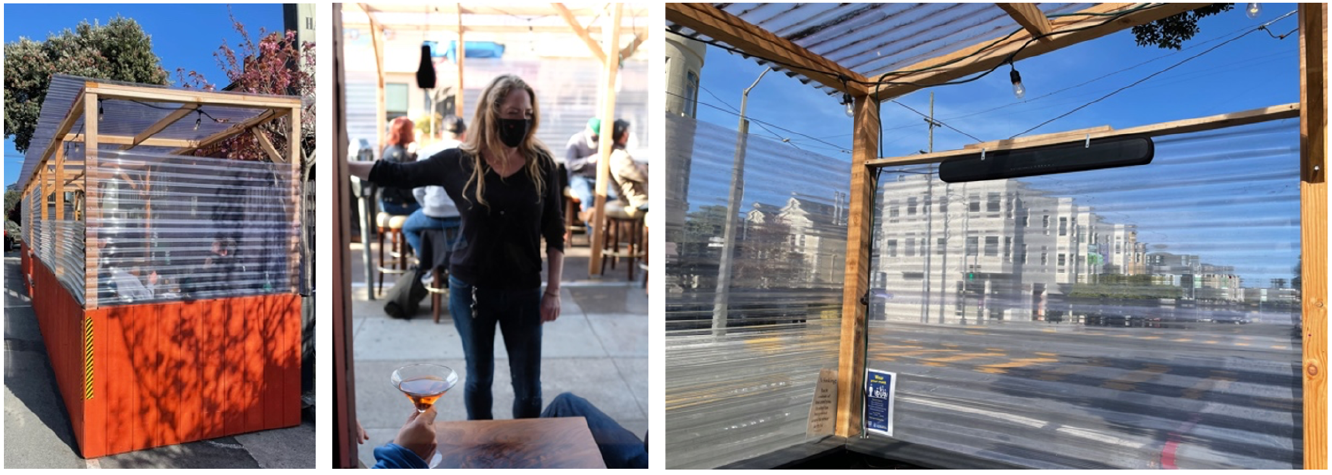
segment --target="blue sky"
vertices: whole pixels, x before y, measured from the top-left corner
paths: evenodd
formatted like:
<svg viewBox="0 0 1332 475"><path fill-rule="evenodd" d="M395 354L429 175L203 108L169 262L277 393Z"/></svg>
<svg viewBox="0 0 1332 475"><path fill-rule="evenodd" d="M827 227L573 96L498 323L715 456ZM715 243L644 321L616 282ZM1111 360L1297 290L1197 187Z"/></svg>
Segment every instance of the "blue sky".
<svg viewBox="0 0 1332 475"><path fill-rule="evenodd" d="M1026 89L1026 102L1016 99L1005 67L971 84L928 88L897 99L905 105L927 113L931 90L935 93L935 118L985 141L1006 138L1111 92L1295 9L1294 4L1264 4L1259 19L1249 18L1238 8L1200 21L1200 33L1183 44L1183 52L1137 46L1129 30L1017 62ZM1259 30L1105 100L1027 134L1034 135L1105 125L1116 129L1239 111L1299 101L1298 32L1280 41ZM824 140L832 145L778 130L777 134L806 149L843 161L849 166L852 123L840 103L840 95L830 96L783 74L769 73L749 95L749 117ZM765 69L755 61L710 46L701 75L700 103L739 108L741 92ZM920 115L887 101L881 107L885 156L910 155L927 148L927 127ZM1099 205L1107 210L1106 220L1139 224L1141 239L1175 252L1186 252L1199 243L1180 232L1158 232L1151 212L1136 213L1122 205ZM1265 231L1263 236L1249 236L1246 240L1270 241L1279 249L1263 255L1281 266L1293 265L1298 251L1298 227L1286 226ZM955 149L976 141L946 128L935 129L935 150ZM735 130L738 117L700 104L696 118ZM1193 251L1214 264L1244 266L1238 249L1228 252ZM1269 26L1278 35L1294 30L1297 24L1297 14ZM1114 199L1110 194L1080 196L1079 204L1096 206ZM1048 97L1040 96L1142 63L1148 63ZM745 201L783 202L784 198L747 195ZM1270 276L1254 267L1244 285ZM773 138L771 133L751 124L752 135ZM1295 189L1293 215L1298 222L1298 193ZM1039 186L1061 182L1049 179Z"/></svg>
<svg viewBox="0 0 1332 475"><path fill-rule="evenodd" d="M229 82L213 54L224 41L233 47L241 42L240 36L234 29L225 4L172 5L160 4L107 4L73 5L8 4L4 6L4 41L8 43L24 37L39 41L46 39L49 34L76 27L83 20L105 24L118 14L136 20L151 38L154 51L161 59L161 64L168 72L173 84L177 83L176 68L199 71L212 83L223 85ZM270 32L282 29L282 9L280 4L238 4L229 6L236 17L256 41L261 27ZM5 139L4 184L16 183L22 163L22 156L16 151L11 136Z"/></svg>

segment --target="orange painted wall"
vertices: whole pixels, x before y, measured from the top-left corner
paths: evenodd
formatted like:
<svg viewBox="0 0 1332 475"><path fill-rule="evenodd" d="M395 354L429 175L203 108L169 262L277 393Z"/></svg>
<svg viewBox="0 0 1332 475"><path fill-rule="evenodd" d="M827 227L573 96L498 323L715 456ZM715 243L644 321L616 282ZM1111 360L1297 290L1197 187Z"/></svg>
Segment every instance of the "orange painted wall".
<svg viewBox="0 0 1332 475"><path fill-rule="evenodd" d="M34 261L37 289L34 304L63 399L70 414L82 456L89 458L248 432L299 425L300 421L300 296L285 294L100 308L84 312L40 261ZM84 400L84 344L82 319L85 315L93 321L93 398Z"/></svg>

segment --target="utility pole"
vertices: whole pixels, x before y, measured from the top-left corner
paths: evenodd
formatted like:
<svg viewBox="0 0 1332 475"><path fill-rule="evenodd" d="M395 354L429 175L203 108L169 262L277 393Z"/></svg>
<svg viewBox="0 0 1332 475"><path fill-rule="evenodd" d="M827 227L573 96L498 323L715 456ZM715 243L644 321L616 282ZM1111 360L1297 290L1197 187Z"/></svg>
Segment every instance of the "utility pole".
<svg viewBox="0 0 1332 475"><path fill-rule="evenodd" d="M723 336L727 325L729 291L733 262L733 252L737 222L738 209L743 198L744 176L744 161L747 138L748 122L745 115L748 94L771 69L770 67L764 70L751 86L743 91L740 111L739 128L732 175L731 188L728 201L723 240L722 253L719 266L717 285L715 294L713 318L713 336Z"/></svg>
<svg viewBox="0 0 1332 475"><path fill-rule="evenodd" d="M928 324L930 317L929 306L930 296L932 240L934 239L932 233L932 192L935 164L931 164L929 173L925 176L927 183L927 196L925 202L927 222L926 243L924 247L926 251L925 260L925 274L922 280L923 294L922 302L923 320ZM929 132L928 152L933 153L933 129L940 124L934 120L934 92L930 94L930 115L926 120ZM943 314L941 309L940 316L940 324L944 322Z"/></svg>

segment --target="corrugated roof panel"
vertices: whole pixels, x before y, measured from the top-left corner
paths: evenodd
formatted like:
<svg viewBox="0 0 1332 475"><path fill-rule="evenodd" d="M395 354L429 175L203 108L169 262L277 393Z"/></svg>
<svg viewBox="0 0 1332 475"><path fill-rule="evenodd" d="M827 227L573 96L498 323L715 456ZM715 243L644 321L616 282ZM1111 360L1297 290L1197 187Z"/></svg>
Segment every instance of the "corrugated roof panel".
<svg viewBox="0 0 1332 475"><path fill-rule="evenodd" d="M744 3L722 3L715 6L751 24L760 27L870 79L888 72L900 70L921 61L949 54L968 47L1002 38L1022 28L999 7L986 3L876 3L870 4L822 3L768 4ZM1088 4L1037 4L1046 15L1064 14L1084 9ZM707 38L689 28L679 28L682 35ZM788 75L800 77L803 82L811 82L801 71L785 70ZM832 89L816 84L819 89L832 94Z"/></svg>

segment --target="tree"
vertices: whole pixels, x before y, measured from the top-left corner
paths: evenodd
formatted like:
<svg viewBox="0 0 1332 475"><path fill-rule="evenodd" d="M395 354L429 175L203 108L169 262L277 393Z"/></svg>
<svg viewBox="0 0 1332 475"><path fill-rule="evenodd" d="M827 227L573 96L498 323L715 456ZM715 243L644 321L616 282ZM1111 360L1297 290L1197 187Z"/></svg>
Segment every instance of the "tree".
<svg viewBox="0 0 1332 475"><path fill-rule="evenodd" d="M1202 18L1231 10L1234 4L1212 4L1208 6L1181 13L1149 23L1133 27L1132 31L1139 46L1147 46L1154 45L1163 49L1169 49L1180 50L1183 42L1192 38L1199 30L1197 22Z"/></svg>
<svg viewBox="0 0 1332 475"><path fill-rule="evenodd" d="M301 150L296 154L302 162L302 180L306 177L314 162L315 132L315 103L316 81L313 72L315 61L315 45L309 41L297 46L294 31L288 31L283 34L260 29L258 43L232 14L233 27L243 37L237 48L233 48L224 41L214 55L230 82L226 90L247 93L292 96L299 96L302 100L301 129ZM279 154L285 157L289 148L290 118L285 117L276 121L271 121L246 133L242 133L195 152L198 156L221 156L233 159L263 161L270 160L251 133L263 133L273 144ZM217 88L201 72L178 69L177 74L185 87L212 91Z"/></svg>
<svg viewBox="0 0 1332 475"><path fill-rule="evenodd" d="M93 78L159 85L168 84L168 74L161 66L160 58L152 51L151 39L134 20L118 16L104 26L82 22L73 30L65 29L62 33L49 35L45 41L40 42L25 38L4 45L5 91L5 105L4 132L6 137L14 136L17 151L24 152L29 148L52 74L67 74Z"/></svg>

